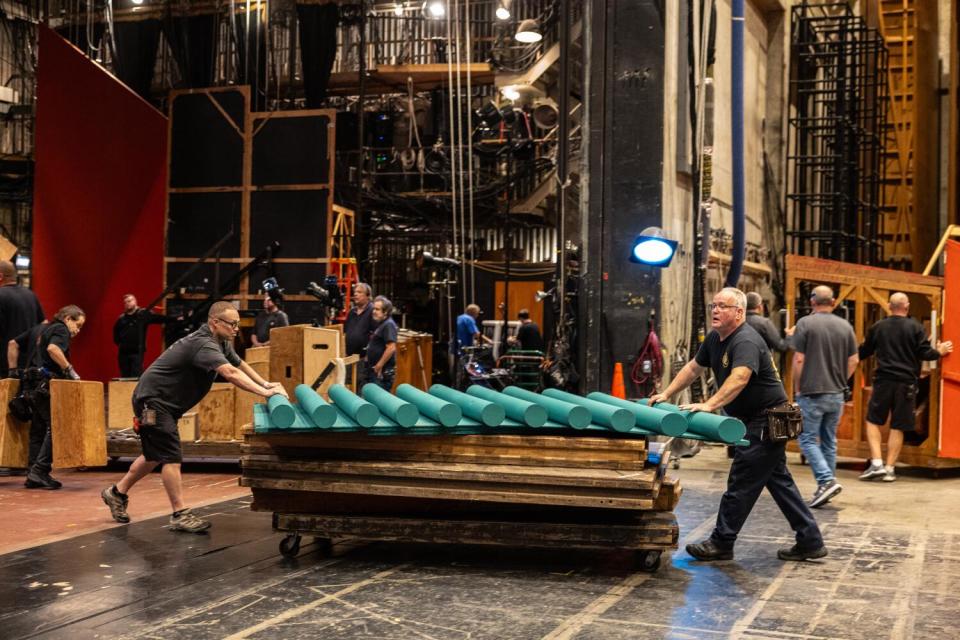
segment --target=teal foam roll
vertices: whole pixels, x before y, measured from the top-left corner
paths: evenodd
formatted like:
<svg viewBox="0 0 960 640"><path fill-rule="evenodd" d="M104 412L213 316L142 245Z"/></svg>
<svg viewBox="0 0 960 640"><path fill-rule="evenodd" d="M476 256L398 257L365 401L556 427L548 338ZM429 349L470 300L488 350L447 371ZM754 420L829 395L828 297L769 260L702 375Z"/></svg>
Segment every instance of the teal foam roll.
<svg viewBox="0 0 960 640"><path fill-rule="evenodd" d="M335 407L325 400L310 387L305 384L300 384L295 389L295 396L301 409L309 416L312 423L319 428L327 428L333 426L337 416Z"/></svg>
<svg viewBox="0 0 960 640"><path fill-rule="evenodd" d="M270 417L270 422L272 426L280 429L289 428L293 426L296 416L293 406L288 399L279 394L271 395L267 400L267 405Z"/></svg>
<svg viewBox="0 0 960 640"><path fill-rule="evenodd" d="M599 401L551 388L543 391L544 396L549 397L579 405L584 407L590 412L593 423L621 432L628 432L636 426L636 417L631 411Z"/></svg>
<svg viewBox="0 0 960 640"><path fill-rule="evenodd" d="M599 392L594 392L587 395L587 398L623 408L634 414L636 427L671 437L675 437L684 433L688 428L687 420L678 413L655 407L651 407L641 402L633 402Z"/></svg>
<svg viewBox="0 0 960 640"><path fill-rule="evenodd" d="M361 398L342 385L335 384L330 387L328 394L341 412L356 422L359 426L367 428L375 425L381 416L377 407Z"/></svg>
<svg viewBox="0 0 960 640"><path fill-rule="evenodd" d="M722 416L711 413L683 411L677 406L670 403L662 402L655 404L656 408L677 412L686 418L689 431L707 437L712 441L730 444L736 444L743 438L746 432L746 427L742 421L726 416Z"/></svg>
<svg viewBox="0 0 960 640"><path fill-rule="evenodd" d="M463 413L459 406L435 396L429 394L405 383L398 386L395 394L400 398L414 405L421 414L438 422L445 427L456 427L463 417Z"/></svg>
<svg viewBox="0 0 960 640"><path fill-rule="evenodd" d="M503 394L489 388L478 385L473 385L467 388L466 394L495 403L504 408L507 417L529 427L538 428L545 426L548 420L548 415L546 409L538 404Z"/></svg>
<svg viewBox="0 0 960 640"><path fill-rule="evenodd" d="M499 426L506 418L506 413L503 407L488 400L466 394L441 384L433 384L429 390L430 394L458 405L466 417L476 420L489 427Z"/></svg>
<svg viewBox="0 0 960 640"><path fill-rule="evenodd" d="M514 386L510 386L504 389L503 393L517 398L538 404L546 409L549 419L577 429L585 429L591 424L592 416L589 410L581 405L534 393Z"/></svg>
<svg viewBox="0 0 960 640"><path fill-rule="evenodd" d="M393 395L376 384L368 383L361 390L363 398L377 407L382 414L403 427L411 427L415 425L420 416L416 406Z"/></svg>

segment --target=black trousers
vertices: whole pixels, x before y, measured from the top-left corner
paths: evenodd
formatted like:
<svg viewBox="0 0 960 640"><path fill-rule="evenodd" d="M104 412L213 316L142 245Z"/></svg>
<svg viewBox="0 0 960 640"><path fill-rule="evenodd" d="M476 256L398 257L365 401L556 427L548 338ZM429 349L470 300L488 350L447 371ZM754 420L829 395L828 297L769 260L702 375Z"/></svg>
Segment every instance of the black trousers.
<svg viewBox="0 0 960 640"><path fill-rule="evenodd" d="M118 362L120 370L120 377L129 378L139 377L142 372L143 354L138 352L130 352L118 351Z"/></svg>
<svg viewBox="0 0 960 640"><path fill-rule="evenodd" d="M50 397L47 383L43 383L43 388L35 392L33 396L33 417L31 422L30 439L30 465L29 472L42 477L48 475L52 469L52 442L50 408ZM39 443L34 454L34 449L37 442Z"/></svg>
<svg viewBox="0 0 960 640"><path fill-rule="evenodd" d="M716 526L711 536L712 541L720 548L730 549L734 546L737 536L764 488L768 490L795 533L797 544L803 549L815 549L823 546L823 538L814 517L804 501L786 465L785 442L762 441L758 436L748 433L749 446L737 447L728 478L727 489L721 499ZM748 429L756 423L748 425Z"/></svg>

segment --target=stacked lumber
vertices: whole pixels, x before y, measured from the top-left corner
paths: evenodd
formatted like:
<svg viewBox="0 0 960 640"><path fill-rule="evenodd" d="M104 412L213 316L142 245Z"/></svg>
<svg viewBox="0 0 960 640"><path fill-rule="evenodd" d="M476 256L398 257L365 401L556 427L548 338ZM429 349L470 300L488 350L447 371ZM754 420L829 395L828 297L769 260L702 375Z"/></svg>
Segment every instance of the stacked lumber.
<svg viewBox="0 0 960 640"><path fill-rule="evenodd" d="M638 438L568 437L553 435L424 435L374 437L364 432L332 433L321 430L298 432L257 432L249 429L242 447L242 485L252 488L252 510L274 512L274 527L289 534L280 547L285 555L296 555L301 534L328 539L338 537L417 542L449 542L558 548L625 549L639 552L644 568L656 569L661 551L676 548L679 530L673 512L681 495L678 481L664 477L669 452L655 463L647 459L646 441Z"/></svg>

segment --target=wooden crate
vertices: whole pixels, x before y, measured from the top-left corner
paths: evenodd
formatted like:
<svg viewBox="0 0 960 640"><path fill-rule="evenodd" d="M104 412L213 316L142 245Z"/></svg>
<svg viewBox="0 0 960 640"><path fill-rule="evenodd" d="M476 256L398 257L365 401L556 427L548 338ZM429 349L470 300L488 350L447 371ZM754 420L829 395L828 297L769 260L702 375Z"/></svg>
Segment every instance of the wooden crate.
<svg viewBox="0 0 960 640"><path fill-rule="evenodd" d="M426 392L432 384L432 359L433 337L429 334L401 331L398 337L396 360L396 375L393 392L399 384L407 383Z"/></svg>
<svg viewBox="0 0 960 640"><path fill-rule="evenodd" d="M29 436L30 424L18 421L9 413L8 404L11 399L16 396L19 386L19 380L9 379L1 379L0 384L0 399L3 418L0 422L0 467L17 468L24 468L28 465L29 449Z"/></svg>
<svg viewBox="0 0 960 640"><path fill-rule="evenodd" d="M138 381L132 380L113 380L108 383L108 409L107 428L111 430L127 429L132 427L134 417L132 405L132 395Z"/></svg>
<svg viewBox="0 0 960 640"><path fill-rule="evenodd" d="M177 424L179 435L181 442L193 442L197 440L199 436L198 429L198 413L185 413L180 419Z"/></svg>
<svg viewBox="0 0 960 640"><path fill-rule="evenodd" d="M253 410L253 404L265 401L262 396L242 390L234 385L233 389L234 397L234 426L233 439L241 440L243 426L252 422ZM244 360L264 379L270 380L270 346L247 349Z"/></svg>
<svg viewBox="0 0 960 640"><path fill-rule="evenodd" d="M229 441L234 439L235 430L234 419L234 386L230 383L215 383L209 392L199 404L190 409L189 413L195 412L197 416L198 439L206 441Z"/></svg>
<svg viewBox="0 0 960 640"><path fill-rule="evenodd" d="M54 379L50 381L51 403L51 426L53 450L53 468L93 467L106 465L107 456L104 426L106 422L105 413L103 384L95 381L79 381Z"/></svg>
<svg viewBox="0 0 960 640"><path fill-rule="evenodd" d="M288 327L275 328L271 331L270 358L270 380L282 383L289 395L293 398L295 387L300 384L312 385L327 366L342 355L340 348L343 333L334 329L317 328L306 325L295 325ZM327 390L335 381L335 375L331 374L317 390L321 395L325 395Z"/></svg>

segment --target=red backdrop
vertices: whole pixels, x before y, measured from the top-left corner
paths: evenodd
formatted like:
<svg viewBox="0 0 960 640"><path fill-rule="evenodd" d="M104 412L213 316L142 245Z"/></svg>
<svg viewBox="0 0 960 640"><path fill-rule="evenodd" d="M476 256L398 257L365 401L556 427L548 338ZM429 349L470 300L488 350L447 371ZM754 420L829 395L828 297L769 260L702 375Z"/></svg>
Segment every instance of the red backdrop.
<svg viewBox="0 0 960 640"><path fill-rule="evenodd" d="M65 304L78 304L87 313L85 328L71 345L71 359L83 379L106 380L119 375L111 327L122 310L122 294L132 292L145 305L162 291L167 130L167 118L54 32L41 25L39 42L33 230L33 286L49 318ZM152 327L148 340L147 363L157 356L160 348L159 327Z"/></svg>

